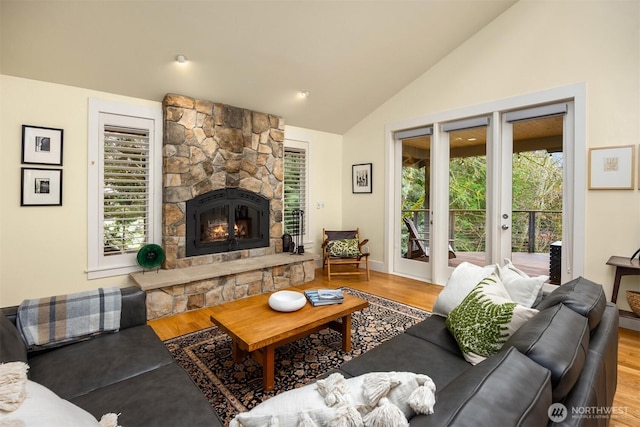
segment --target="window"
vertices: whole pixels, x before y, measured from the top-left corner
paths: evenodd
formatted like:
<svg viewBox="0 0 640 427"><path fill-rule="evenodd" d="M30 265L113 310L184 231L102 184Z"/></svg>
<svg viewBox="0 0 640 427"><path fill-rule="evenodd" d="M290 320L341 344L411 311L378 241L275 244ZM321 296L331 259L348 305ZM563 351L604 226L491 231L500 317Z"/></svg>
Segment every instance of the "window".
<svg viewBox="0 0 640 427"><path fill-rule="evenodd" d="M293 235L299 235L297 227L299 219L299 212L302 211L304 220L302 232L302 236L308 236L309 225L308 206L308 143L298 141L286 140L284 151L284 232Z"/></svg>
<svg viewBox="0 0 640 427"><path fill-rule="evenodd" d="M89 152L88 263L88 274L90 279L124 274L137 270L136 254L139 249L147 243L159 243L161 236L161 167L160 158L162 113L160 109L132 106L97 100L89 100Z"/></svg>
<svg viewBox="0 0 640 427"><path fill-rule="evenodd" d="M149 172L149 129L141 129L120 127L104 124L102 197L103 213L103 256L109 256L136 252L148 242L148 218L150 185Z"/></svg>

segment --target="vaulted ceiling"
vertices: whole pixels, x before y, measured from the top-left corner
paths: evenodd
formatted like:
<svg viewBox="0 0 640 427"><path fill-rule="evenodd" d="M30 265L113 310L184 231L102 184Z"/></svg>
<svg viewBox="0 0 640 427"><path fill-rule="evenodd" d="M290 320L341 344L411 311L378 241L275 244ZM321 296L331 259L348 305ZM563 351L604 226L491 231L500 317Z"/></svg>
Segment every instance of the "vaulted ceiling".
<svg viewBox="0 0 640 427"><path fill-rule="evenodd" d="M176 93L282 116L291 125L342 134L514 4L517 0L420 0L284 1L272 0L242 1L202 0L198 1L144 0L117 1L111 0L60 0L42 1L0 0L0 70L2 74L74 86L140 98L160 101L166 93ZM189 62L181 66L175 62L177 54L184 54ZM310 91L309 98L300 97L300 91Z"/></svg>

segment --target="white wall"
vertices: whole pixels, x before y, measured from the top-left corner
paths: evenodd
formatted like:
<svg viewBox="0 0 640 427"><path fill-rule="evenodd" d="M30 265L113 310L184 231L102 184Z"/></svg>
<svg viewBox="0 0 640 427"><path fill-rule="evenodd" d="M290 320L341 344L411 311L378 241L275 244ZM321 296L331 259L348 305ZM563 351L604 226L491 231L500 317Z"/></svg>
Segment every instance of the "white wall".
<svg viewBox="0 0 640 427"><path fill-rule="evenodd" d="M351 195L349 179L343 181L343 222L345 226L358 224L371 241L372 259L383 261L384 223L384 182L385 125L409 119L579 83L586 84L587 98L586 112L587 118L586 138L588 147L636 144L640 142L639 118L640 114L640 4L637 0L623 1L581 1L555 0L540 2L522 0L347 132L343 137L344 151L343 175L347 176L353 163L373 162L374 190L372 195ZM640 244L640 192L636 189L632 191L588 191L586 195L586 232L585 276L604 285L609 296L615 270L605 264L610 255L630 256ZM640 288L640 277L624 278L619 301L620 308L626 308L624 290L631 286ZM416 55L420 52L420 45L416 43Z"/></svg>
<svg viewBox="0 0 640 427"><path fill-rule="evenodd" d="M89 97L160 108L161 103L72 87L0 75L0 144L2 151L0 166L2 181L0 188L0 288L0 306L19 304L23 299L56 295L107 286L126 286L130 283L127 276L87 280L87 165L88 101ZM63 205L59 207L20 207L21 128L23 124L64 129L63 166ZM285 137L295 136L310 142L312 157L310 168L312 186L311 190L312 224L315 243L306 250L320 253L318 240L323 226L341 226L342 199L332 182L339 183L341 179L340 171L342 136L286 126ZM325 209L315 210L316 201L325 201Z"/></svg>
<svg viewBox="0 0 640 427"><path fill-rule="evenodd" d="M0 75L0 85L2 92L0 102L0 144L3 153L0 159L2 182L2 202L0 206L0 284L0 306L16 304L26 298L42 297L106 286L124 286L128 284L128 276L88 281L86 277L87 257L87 155L88 98L93 97L139 105L161 108L161 103L124 97L72 87ZM21 128L23 124L64 129L63 158L63 205L59 207L20 207L20 181L21 167L44 167L39 165L21 165Z"/></svg>
<svg viewBox="0 0 640 427"><path fill-rule="evenodd" d="M309 181L310 185L309 210L305 215L305 220L310 222L310 239L305 241L305 251L321 255L322 229L342 229L342 195L340 191L343 175L340 166L342 162L342 136L335 134L290 126L285 126L285 138L309 143L309 157L311 162L309 166Z"/></svg>

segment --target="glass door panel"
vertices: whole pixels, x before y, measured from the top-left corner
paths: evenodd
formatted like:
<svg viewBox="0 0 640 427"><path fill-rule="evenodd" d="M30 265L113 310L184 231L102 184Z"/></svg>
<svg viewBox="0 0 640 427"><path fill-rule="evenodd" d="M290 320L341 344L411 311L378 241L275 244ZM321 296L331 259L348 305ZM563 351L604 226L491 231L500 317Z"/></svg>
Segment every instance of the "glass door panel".
<svg viewBox="0 0 640 427"><path fill-rule="evenodd" d="M449 131L449 214L448 218L449 228L449 254L448 267L454 267L465 261L482 266L487 265L487 235L486 231L487 217L487 126L481 126L468 129Z"/></svg>
<svg viewBox="0 0 640 427"><path fill-rule="evenodd" d="M560 253L562 236L563 186L563 169L564 165L563 144L563 115L513 122L512 180L512 193L511 258L515 266L531 276L550 275L552 283L560 283Z"/></svg>
<svg viewBox="0 0 640 427"><path fill-rule="evenodd" d="M395 219L394 269L397 273L419 279L428 280L431 274L430 265L430 219L429 214L431 199L430 195L431 179L431 127L411 131L396 140L397 148L396 166L399 171L396 176L397 201Z"/></svg>
<svg viewBox="0 0 640 427"><path fill-rule="evenodd" d="M402 234L400 249L402 257L412 260L423 261L428 261L429 255L429 202L430 172L430 159L429 155L431 136L428 135L416 138L402 140L402 158L401 213L402 222L401 226Z"/></svg>

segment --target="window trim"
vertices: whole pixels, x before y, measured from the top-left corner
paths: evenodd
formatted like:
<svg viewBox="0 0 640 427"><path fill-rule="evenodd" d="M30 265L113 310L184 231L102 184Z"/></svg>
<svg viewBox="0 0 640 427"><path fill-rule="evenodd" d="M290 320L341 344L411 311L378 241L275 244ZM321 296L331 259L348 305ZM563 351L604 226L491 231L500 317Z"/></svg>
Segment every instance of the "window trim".
<svg viewBox="0 0 640 427"><path fill-rule="evenodd" d="M306 186L305 203L304 201L305 208L303 209L305 213L304 218L304 222L303 241L305 246L311 246L313 242L311 235L312 225L311 227L312 219L310 208L311 180L310 177L310 147L311 145L309 141L298 140L287 138L284 142L284 149L289 148L305 150L306 154ZM284 160L284 151L283 153L283 162ZM283 224L283 233L284 231L284 222ZM284 203L283 205L283 213L284 211Z"/></svg>
<svg viewBox="0 0 640 427"><path fill-rule="evenodd" d="M88 105L89 120L88 125L88 236L87 242L88 246L87 271L88 279L95 279L123 275L140 270L136 260L136 254L110 255L108 261L100 247L102 229L101 210L99 192L101 188L102 165L100 161L103 146L101 141L100 118L104 114L143 119L153 121L150 130L150 186L149 243L160 243L162 239L162 137L163 119L161 107L134 105L93 98L89 98Z"/></svg>

